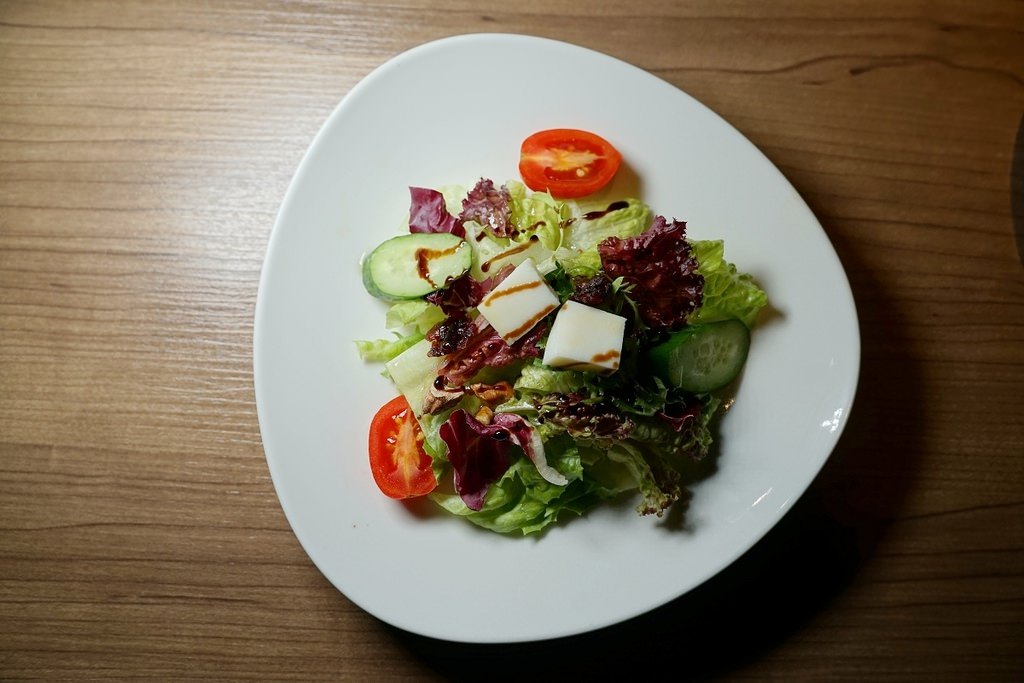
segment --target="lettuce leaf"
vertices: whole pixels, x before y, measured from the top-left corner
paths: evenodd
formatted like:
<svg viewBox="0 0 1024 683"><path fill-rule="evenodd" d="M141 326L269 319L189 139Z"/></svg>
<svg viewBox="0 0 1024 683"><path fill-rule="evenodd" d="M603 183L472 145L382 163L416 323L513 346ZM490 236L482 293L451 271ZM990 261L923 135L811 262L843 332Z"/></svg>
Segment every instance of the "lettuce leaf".
<svg viewBox="0 0 1024 683"><path fill-rule="evenodd" d="M697 418L687 423L683 429L676 431L671 427L668 421L657 418L638 420L630 436L631 440L641 443L664 457L677 462L683 457L699 460L707 456L713 440L711 424L721 405L721 400L713 395L704 396L703 405Z"/></svg>
<svg viewBox="0 0 1024 683"><path fill-rule="evenodd" d="M726 261L724 257L724 242L720 240L695 240L690 242L698 264L697 273L703 277L704 283L702 302L699 308L690 315L688 321L693 323L718 321L733 318L743 321L747 327L752 329L759 312L767 303L767 295L756 283L750 274L740 272L735 265Z"/></svg>
<svg viewBox="0 0 1024 683"><path fill-rule="evenodd" d="M423 299L408 300L398 301L391 305L386 313L385 325L388 330L399 331L412 326L420 335L425 334L432 326L444 319L444 313L440 308Z"/></svg>
<svg viewBox="0 0 1024 683"><path fill-rule="evenodd" d="M459 218L463 221L472 221L486 228L491 235L504 238L510 237L513 229L510 204L511 198L506 185L496 189L492 180L481 178L475 186L467 193L466 197L462 202L462 208Z"/></svg>
<svg viewBox="0 0 1024 683"><path fill-rule="evenodd" d="M607 452L608 459L625 467L636 481L642 499L637 508L637 513L644 515L655 514L659 516L682 496L682 490L679 483L680 477L679 472L667 464L660 453L643 448L635 442L629 441L615 443Z"/></svg>
<svg viewBox="0 0 1024 683"><path fill-rule="evenodd" d="M532 361L522 367L521 372L515 383L516 392L527 392L537 394L560 393L565 394L584 388L588 378L582 372L570 370L559 370L543 364L539 358Z"/></svg>
<svg viewBox="0 0 1024 683"><path fill-rule="evenodd" d="M564 513L580 515L604 499L611 498L610 494L577 478L565 486L558 486L545 481L527 458L519 458L512 463L501 478L489 485L481 510L473 510L456 494L433 492L430 497L448 512L461 516L481 527L501 533L519 533L526 535L538 532L556 521ZM569 463L574 460L578 463L578 454L573 447L571 453L557 453L557 448L549 447L549 455L561 471L571 470Z"/></svg>
<svg viewBox="0 0 1024 683"><path fill-rule="evenodd" d="M554 259L557 264L562 267L567 275L571 277L591 277L598 273L602 266L600 256L596 248L583 251L579 251L566 247L560 247L554 251Z"/></svg>
<svg viewBox="0 0 1024 683"><path fill-rule="evenodd" d="M409 229L410 233L425 233L448 232L461 237L465 237L465 231L461 221L448 211L446 199L440 191L430 188L410 187L410 204Z"/></svg>
<svg viewBox="0 0 1024 683"><path fill-rule="evenodd" d="M630 198L614 202L605 210L585 213L573 219L566 228L565 242L568 247L579 252L596 250L598 244L608 237L625 238L638 236L652 224L653 214L650 208L639 200Z"/></svg>
<svg viewBox="0 0 1024 683"><path fill-rule="evenodd" d="M544 247L553 252L562 242L562 226L571 216L570 208L566 203L556 200L546 192L528 192L526 186L517 181L509 181L506 185L510 198L510 208L515 234L514 241L523 242L535 235Z"/></svg>
<svg viewBox="0 0 1024 683"><path fill-rule="evenodd" d="M700 305L704 279L696 272L697 264L691 244L685 239L686 223L674 219L670 221L659 215L646 231L637 236L626 238L609 237L597 245L604 271L612 281L620 279L629 289L629 297L633 301L644 324L655 331L669 331L677 329L686 323L688 315Z"/></svg>
<svg viewBox="0 0 1024 683"><path fill-rule="evenodd" d="M356 340L355 344L362 360L370 362L388 362L424 338L422 333L411 333L413 334L399 336L392 340L385 339L371 340Z"/></svg>

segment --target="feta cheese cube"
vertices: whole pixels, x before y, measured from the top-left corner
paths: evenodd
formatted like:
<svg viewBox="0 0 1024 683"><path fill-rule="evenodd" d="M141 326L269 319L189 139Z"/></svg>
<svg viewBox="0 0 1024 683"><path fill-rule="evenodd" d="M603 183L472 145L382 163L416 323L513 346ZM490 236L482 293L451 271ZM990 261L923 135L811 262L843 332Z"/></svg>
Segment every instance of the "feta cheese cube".
<svg viewBox="0 0 1024 683"><path fill-rule="evenodd" d="M548 338L542 362L550 366L608 374L618 370L626 321L625 317L570 300L564 303L558 312Z"/></svg>
<svg viewBox="0 0 1024 683"><path fill-rule="evenodd" d="M559 299L536 269L533 258L525 260L514 269L500 284L487 294L479 306L479 311L507 343L512 344L528 332L549 313L558 307Z"/></svg>

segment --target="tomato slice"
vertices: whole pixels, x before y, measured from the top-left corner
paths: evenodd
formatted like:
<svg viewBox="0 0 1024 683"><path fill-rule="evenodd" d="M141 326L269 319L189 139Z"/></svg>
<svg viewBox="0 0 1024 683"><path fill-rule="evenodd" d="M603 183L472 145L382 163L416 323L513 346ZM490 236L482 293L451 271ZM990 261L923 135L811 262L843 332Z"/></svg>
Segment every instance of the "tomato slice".
<svg viewBox="0 0 1024 683"><path fill-rule="evenodd" d="M431 466L432 460L422 447L424 438L421 428L404 396L398 396L380 408L371 422L369 433L369 457L371 470L376 483L383 493L392 498L400 499L424 495L432 491L437 485Z"/></svg>
<svg viewBox="0 0 1024 683"><path fill-rule="evenodd" d="M519 170L524 183L533 191L546 191L556 198L575 198L594 193L604 187L615 175L621 165L621 155L608 141L593 133L575 129L551 129L537 132L529 136L522 142Z"/></svg>

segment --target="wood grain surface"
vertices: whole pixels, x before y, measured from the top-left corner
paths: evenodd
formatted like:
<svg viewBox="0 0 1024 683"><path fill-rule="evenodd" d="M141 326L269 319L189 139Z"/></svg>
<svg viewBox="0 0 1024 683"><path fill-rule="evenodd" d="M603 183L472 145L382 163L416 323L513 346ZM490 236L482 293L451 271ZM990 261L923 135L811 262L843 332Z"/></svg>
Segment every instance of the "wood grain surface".
<svg viewBox="0 0 1024 683"><path fill-rule="evenodd" d="M666 666L670 680L1024 680L1024 271L1021 260L1024 220L1024 3L1005 1L568 2L563 0L350 2L150 2L0 1L0 679L272 679L365 681L637 679ZM443 36L482 31L526 33L565 40L611 54L652 72L699 98L743 132L786 174L820 219L849 274L863 327L862 376L855 409L840 446L813 486L776 529L729 569L687 596L627 624L562 641L512 646L463 646L404 634L373 619L332 587L309 562L282 515L263 456L252 385L252 321L261 265L276 211L303 152L340 98L373 68L405 49Z"/></svg>

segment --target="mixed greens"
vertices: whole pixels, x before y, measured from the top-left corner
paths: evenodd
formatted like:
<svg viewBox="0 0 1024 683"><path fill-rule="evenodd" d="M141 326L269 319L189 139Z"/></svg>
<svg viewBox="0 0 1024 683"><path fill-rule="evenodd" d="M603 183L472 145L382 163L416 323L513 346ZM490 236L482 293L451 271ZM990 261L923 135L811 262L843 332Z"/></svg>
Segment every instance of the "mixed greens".
<svg viewBox="0 0 1024 683"><path fill-rule="evenodd" d="M385 323L393 338L356 342L363 360L385 363L384 372L409 404L421 464L406 437L371 445L371 460L384 457L400 475L427 464L436 484L428 495L447 511L493 531L529 534L547 527L566 513L581 514L600 502L638 493L638 513L661 515L683 494L679 473L708 455L715 419L724 412L718 392L734 381L744 365L755 320L768 299L752 278L725 260L723 242L686 239L685 223L657 215L643 202L630 198L598 206L531 191L515 180L499 186L483 178L471 188L412 189L408 233L385 241L362 261L367 292L389 303ZM500 295L523 295L523 305L509 313L486 307ZM526 321L511 332L498 322L522 314ZM578 350L593 341L600 352ZM511 275L522 284L502 286Z"/></svg>

